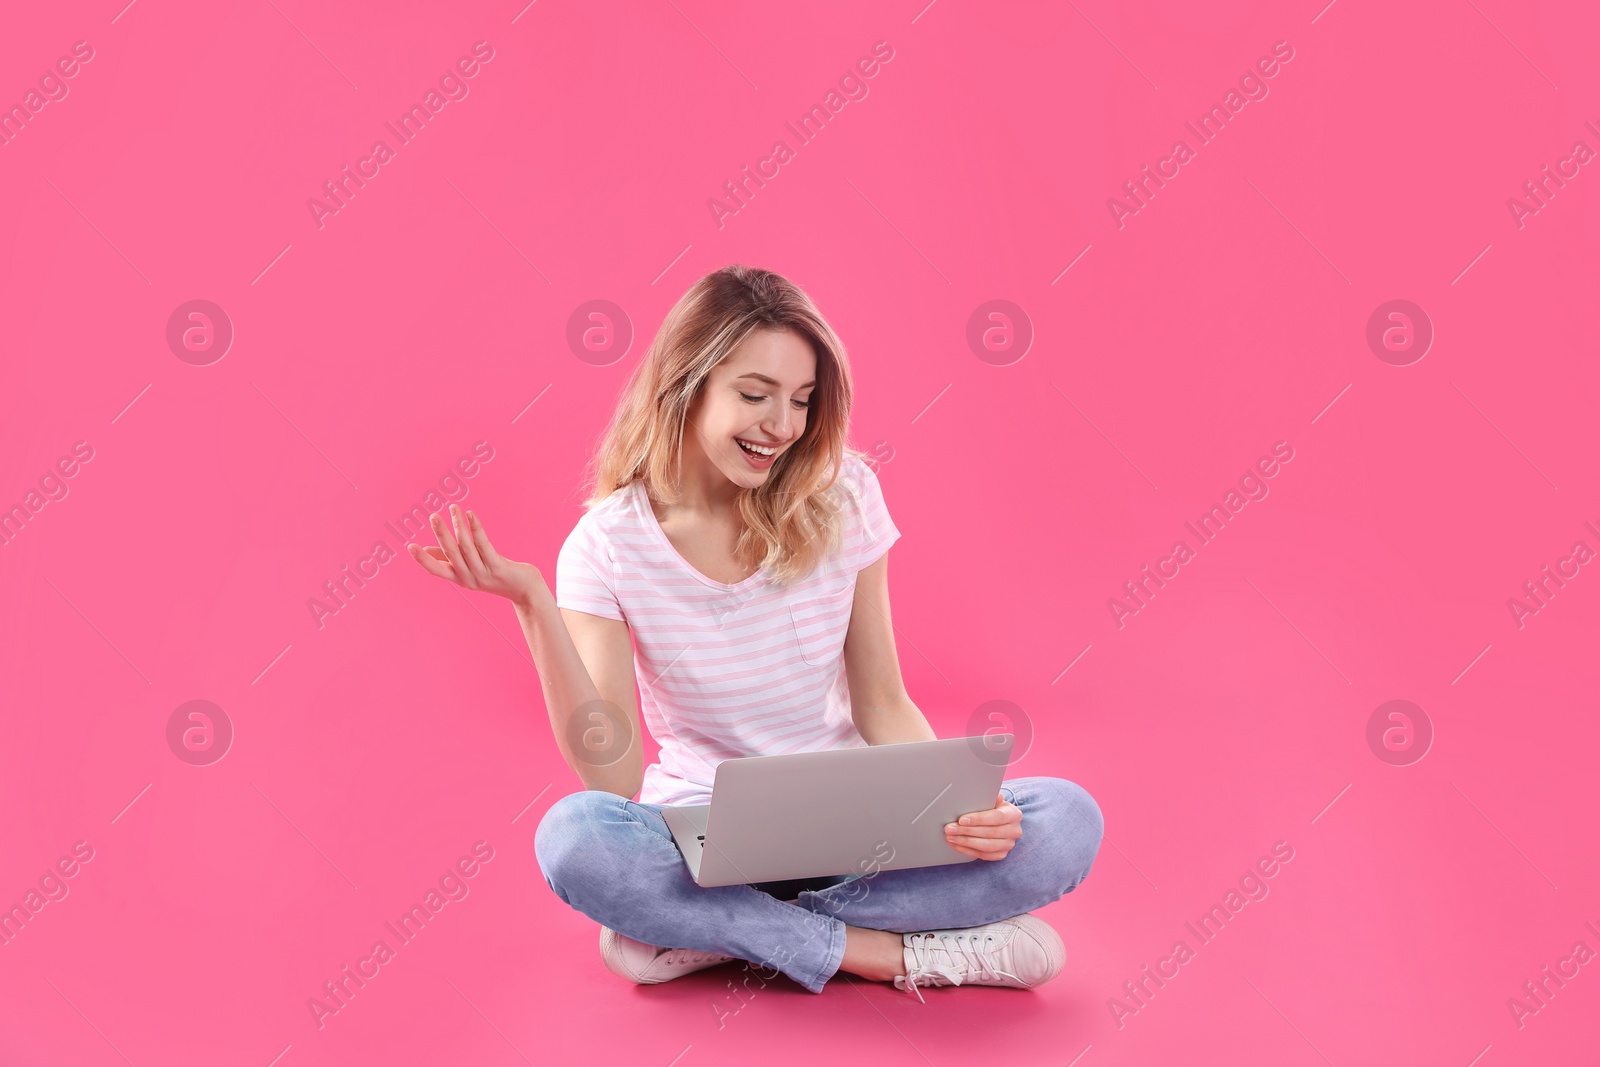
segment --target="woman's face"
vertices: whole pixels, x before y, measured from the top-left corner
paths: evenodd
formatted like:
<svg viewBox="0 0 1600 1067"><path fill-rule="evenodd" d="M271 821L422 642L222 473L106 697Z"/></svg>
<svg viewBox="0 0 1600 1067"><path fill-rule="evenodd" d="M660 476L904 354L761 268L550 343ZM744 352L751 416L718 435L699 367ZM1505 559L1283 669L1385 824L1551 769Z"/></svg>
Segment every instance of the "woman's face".
<svg viewBox="0 0 1600 1067"><path fill-rule="evenodd" d="M687 451L697 445L708 461L731 481L743 487L760 486L780 455L796 443L806 428L808 407L815 382L816 356L806 339L788 330L760 329L747 336L712 373L691 408L687 422L695 432L685 446Z"/></svg>

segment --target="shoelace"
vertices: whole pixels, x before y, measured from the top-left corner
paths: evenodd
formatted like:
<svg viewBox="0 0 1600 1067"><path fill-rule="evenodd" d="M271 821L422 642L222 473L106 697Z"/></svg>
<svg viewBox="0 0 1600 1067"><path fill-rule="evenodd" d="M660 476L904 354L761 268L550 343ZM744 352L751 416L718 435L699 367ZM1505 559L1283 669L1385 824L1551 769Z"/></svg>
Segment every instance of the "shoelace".
<svg viewBox="0 0 1600 1067"><path fill-rule="evenodd" d="M662 956L662 962L670 966L691 964L725 959L722 955L684 948L668 949Z"/></svg>
<svg viewBox="0 0 1600 1067"><path fill-rule="evenodd" d="M914 964L905 976L896 980L896 986L914 992L921 1002L926 1003L918 987L919 983L934 986L942 979L955 986L974 977L991 979L1003 976L1021 982L1017 977L994 966L984 954L994 935L985 933L983 948L979 947L975 938L965 934L929 933L911 935L910 947Z"/></svg>

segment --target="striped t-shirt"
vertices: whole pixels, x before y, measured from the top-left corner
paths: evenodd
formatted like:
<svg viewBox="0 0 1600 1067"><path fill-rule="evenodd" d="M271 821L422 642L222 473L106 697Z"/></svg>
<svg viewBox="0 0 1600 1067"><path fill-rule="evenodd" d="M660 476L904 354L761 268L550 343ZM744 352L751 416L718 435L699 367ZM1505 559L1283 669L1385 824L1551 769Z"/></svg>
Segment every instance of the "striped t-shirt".
<svg viewBox="0 0 1600 1067"><path fill-rule="evenodd" d="M645 769L639 801L657 804L693 804L710 802L716 765L724 759L866 746L852 721L843 650L858 572L879 558L901 536L889 515L876 474L860 457L846 453L832 488L843 505L840 547L806 577L784 588L771 583L763 569L736 585L715 581L691 566L671 544L651 509L642 479L620 488L583 514L559 551L556 572L557 606L627 622L634 638L634 661L643 720L660 747L659 761Z"/></svg>

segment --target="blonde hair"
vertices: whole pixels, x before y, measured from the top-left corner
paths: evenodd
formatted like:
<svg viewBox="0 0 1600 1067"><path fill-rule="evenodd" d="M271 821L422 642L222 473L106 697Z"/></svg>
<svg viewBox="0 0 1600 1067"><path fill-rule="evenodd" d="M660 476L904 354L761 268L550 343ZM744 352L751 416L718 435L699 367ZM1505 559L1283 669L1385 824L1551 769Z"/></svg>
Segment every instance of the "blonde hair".
<svg viewBox="0 0 1600 1067"><path fill-rule="evenodd" d="M807 575L837 548L842 524L843 500L832 490L846 455L864 455L847 442L853 387L845 346L804 292L775 272L731 264L699 279L668 312L648 351L623 387L617 406L590 462L590 492L583 506L588 509L640 478L651 497L671 506L681 493L680 459L689 410L712 373L748 335L759 329L790 330L809 342L816 356L816 375L803 434L774 464L762 485L739 492L736 504L745 525L734 550L740 564L763 568L780 585Z"/></svg>

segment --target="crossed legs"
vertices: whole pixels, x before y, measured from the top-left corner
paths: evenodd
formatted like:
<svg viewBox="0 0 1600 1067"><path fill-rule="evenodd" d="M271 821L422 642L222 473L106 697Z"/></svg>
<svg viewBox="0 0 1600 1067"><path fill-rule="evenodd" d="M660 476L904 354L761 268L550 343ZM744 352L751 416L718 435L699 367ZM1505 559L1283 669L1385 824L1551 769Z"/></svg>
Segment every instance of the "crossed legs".
<svg viewBox="0 0 1600 1067"><path fill-rule="evenodd" d="M1023 811L1023 835L1004 859L851 875L823 888L802 890L792 905L751 884L704 888L695 883L656 805L642 804L602 791L582 791L559 799L540 821L535 840L536 856L549 886L566 904L619 933L650 944L710 951L778 969L811 992L820 992L830 976L842 969L869 979L886 980L900 973L899 933L967 928L1034 911L1072 891L1089 873L1101 842L1103 819L1098 805L1081 786L1061 778L1037 776L1003 782L1001 793Z"/></svg>

